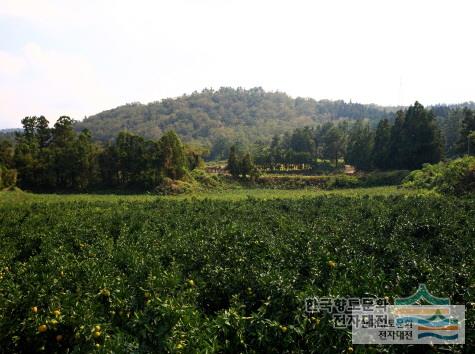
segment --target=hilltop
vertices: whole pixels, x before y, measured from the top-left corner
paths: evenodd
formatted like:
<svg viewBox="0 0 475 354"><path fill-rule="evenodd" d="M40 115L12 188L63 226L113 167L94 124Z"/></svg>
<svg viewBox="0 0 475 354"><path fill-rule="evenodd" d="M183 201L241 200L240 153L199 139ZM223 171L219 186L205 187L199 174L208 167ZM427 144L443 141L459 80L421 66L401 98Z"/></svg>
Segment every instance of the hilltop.
<svg viewBox="0 0 475 354"><path fill-rule="evenodd" d="M354 120L367 119L371 121L378 121L394 112L396 108L339 101L322 100L318 101L310 98L293 98L283 92L267 92L260 88L245 89L224 87L217 90L209 89L175 98L170 98L146 104L138 103L131 103L90 116L77 124L78 129L89 129L95 139L106 141L113 138L121 131L126 130L151 139L158 139L166 130L175 130L185 142L207 144L222 138L241 141L245 143L261 140L269 140L275 133L279 134L299 127L310 126L325 122L346 119Z"/></svg>

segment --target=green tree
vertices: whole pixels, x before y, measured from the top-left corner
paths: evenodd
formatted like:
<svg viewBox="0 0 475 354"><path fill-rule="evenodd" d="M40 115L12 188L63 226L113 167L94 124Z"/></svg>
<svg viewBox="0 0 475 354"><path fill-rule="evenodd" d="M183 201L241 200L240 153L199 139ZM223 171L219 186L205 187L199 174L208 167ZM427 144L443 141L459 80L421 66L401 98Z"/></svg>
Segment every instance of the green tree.
<svg viewBox="0 0 475 354"><path fill-rule="evenodd" d="M475 155L475 147L471 145L469 146L470 142L469 135L475 131L475 114L473 110L464 107L463 114L462 127L460 133L460 137L458 143L458 151L463 154L468 154L469 150L471 155Z"/></svg>
<svg viewBox="0 0 475 354"><path fill-rule="evenodd" d="M212 144L211 150L210 152L209 159L214 160L220 160L225 159L227 154L228 154L231 144L229 140L229 138L222 136L217 137Z"/></svg>
<svg viewBox="0 0 475 354"><path fill-rule="evenodd" d="M6 140L2 140L1 142L0 140L0 164L1 164L7 168L13 168L14 166L14 154L15 150L13 145L10 141Z"/></svg>
<svg viewBox="0 0 475 354"><path fill-rule="evenodd" d="M449 110L446 118L440 118L440 127L442 132L444 143L444 148L445 152L448 157L453 157L457 155L460 151L459 150L458 144L461 138L462 123L464 116L464 111L458 107L457 109Z"/></svg>
<svg viewBox="0 0 475 354"><path fill-rule="evenodd" d="M243 178L246 178L246 176L251 176L253 171L254 167L250 153L246 153L241 160L239 166L240 164L240 171L239 171Z"/></svg>
<svg viewBox="0 0 475 354"><path fill-rule="evenodd" d="M290 143L290 147L293 151L298 152L303 152L307 153L311 155L315 155L316 145L315 147L314 132L309 128L307 127L303 129L295 129L291 137Z"/></svg>
<svg viewBox="0 0 475 354"><path fill-rule="evenodd" d="M372 162L375 167L384 170L390 168L390 155L389 157L391 131L388 119L382 119L378 124L375 134L374 139L374 143L371 155L372 155Z"/></svg>
<svg viewBox="0 0 475 354"><path fill-rule="evenodd" d="M345 138L342 130L337 127L332 125L324 132L322 140L323 144L323 157L327 159L333 160L335 163L335 167L339 166L338 165L338 160L343 154L345 150Z"/></svg>
<svg viewBox="0 0 475 354"><path fill-rule="evenodd" d="M399 169L404 168L404 163L403 156L404 152L403 150L403 146L405 142L404 135L405 137L404 126L405 116L404 112L401 110L396 113L396 118L394 123L391 128L390 132L389 151L388 156L389 160L388 163L388 167L395 169Z"/></svg>
<svg viewBox="0 0 475 354"><path fill-rule="evenodd" d="M42 148L47 147L50 141L51 137L51 130L49 127L49 123L47 119L43 116L37 117L35 131L39 146Z"/></svg>
<svg viewBox="0 0 475 354"><path fill-rule="evenodd" d="M353 126L350 131L346 156L346 161L350 164L355 166L356 168L367 171L371 169L372 165L372 156L371 156L373 145L373 134L367 122L357 121Z"/></svg>
<svg viewBox="0 0 475 354"><path fill-rule="evenodd" d="M227 169L232 176L236 178L239 177L240 173L240 169L239 162L236 150L236 148L233 144L230 149L229 154L227 166Z"/></svg>
<svg viewBox="0 0 475 354"><path fill-rule="evenodd" d="M186 160L184 148L177 134L173 131L169 131L163 135L159 142L161 168L163 175L172 179L179 179L183 177L185 173L186 169Z"/></svg>
<svg viewBox="0 0 475 354"><path fill-rule="evenodd" d="M403 128L404 133L401 150L403 163L403 167L411 170L419 168L425 163L436 163L440 161L443 155L442 137L432 112L425 109L417 100L414 105L410 106L405 113L405 118Z"/></svg>

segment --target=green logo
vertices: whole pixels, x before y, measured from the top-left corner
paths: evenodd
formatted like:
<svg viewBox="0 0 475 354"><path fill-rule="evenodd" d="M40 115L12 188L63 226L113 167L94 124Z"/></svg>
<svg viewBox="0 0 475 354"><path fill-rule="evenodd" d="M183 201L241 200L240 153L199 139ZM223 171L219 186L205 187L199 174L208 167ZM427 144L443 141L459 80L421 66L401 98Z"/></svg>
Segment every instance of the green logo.
<svg viewBox="0 0 475 354"><path fill-rule="evenodd" d="M423 300L427 302L432 305L450 305L450 298L443 298L437 297L429 293L429 292L425 284L420 284L416 292L412 295L408 297L404 298L399 298L395 299L395 305L412 305L419 304Z"/></svg>

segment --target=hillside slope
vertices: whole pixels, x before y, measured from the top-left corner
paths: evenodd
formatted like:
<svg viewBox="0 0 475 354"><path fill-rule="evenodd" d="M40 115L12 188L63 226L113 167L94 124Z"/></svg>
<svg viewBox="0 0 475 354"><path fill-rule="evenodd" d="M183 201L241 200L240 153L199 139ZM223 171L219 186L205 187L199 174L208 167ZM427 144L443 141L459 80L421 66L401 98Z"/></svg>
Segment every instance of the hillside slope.
<svg viewBox="0 0 475 354"><path fill-rule="evenodd" d="M184 141L207 144L221 137L248 142L260 140L268 140L275 134L291 130L297 127L312 126L323 122L341 119L361 119L366 118L376 121L389 115L393 109L372 105L365 105L340 101L316 100L304 98L292 98L282 92L267 92L260 88L246 89L221 88L217 90L206 90L172 99L167 99L147 104L136 103L124 105L89 117L76 125L78 129L88 128L95 138L101 140L108 140L116 136L120 131L127 130L145 137L156 139L165 131L172 129L176 131Z"/></svg>

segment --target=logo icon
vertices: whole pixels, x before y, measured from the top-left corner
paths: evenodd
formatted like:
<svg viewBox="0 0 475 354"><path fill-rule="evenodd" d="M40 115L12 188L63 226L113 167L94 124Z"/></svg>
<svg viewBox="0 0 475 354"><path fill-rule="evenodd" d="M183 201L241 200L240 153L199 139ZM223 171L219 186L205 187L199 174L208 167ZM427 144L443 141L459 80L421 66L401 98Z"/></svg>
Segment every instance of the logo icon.
<svg viewBox="0 0 475 354"><path fill-rule="evenodd" d="M420 284L418 290L412 295L408 297L395 299L395 305L392 309L396 322L397 326L409 324L417 329L417 339L431 338L448 343L453 342L459 339L461 328L459 321L458 310L453 314L454 310L450 305L450 299L437 297L429 293L425 284Z"/></svg>
<svg viewBox="0 0 475 354"><path fill-rule="evenodd" d="M451 305L449 298L443 298L432 295L428 290L425 284L420 284L416 292L408 297L395 299L394 304L381 309L370 311L353 311L353 317L362 319L352 326L352 344L465 344L465 305Z"/></svg>

